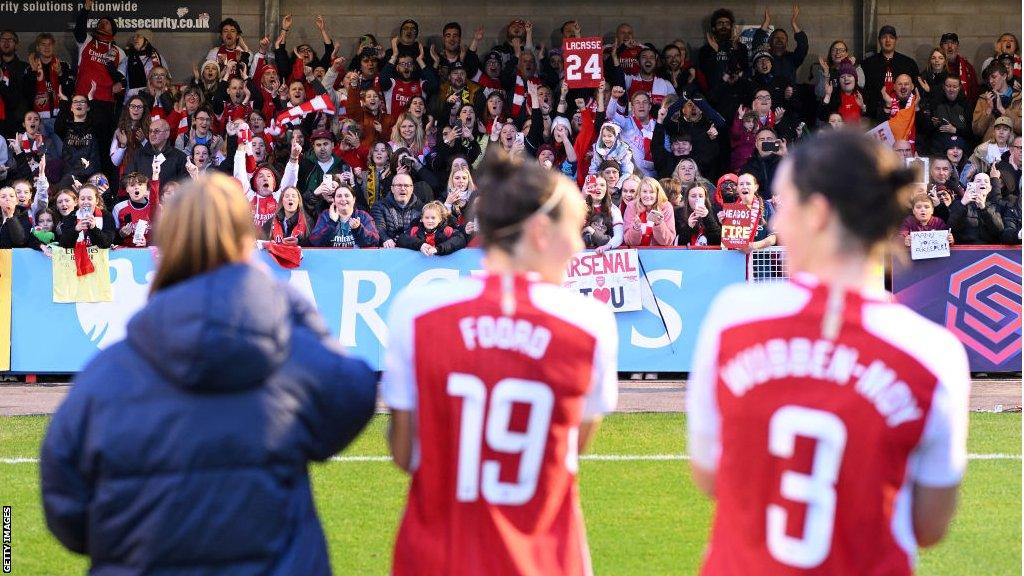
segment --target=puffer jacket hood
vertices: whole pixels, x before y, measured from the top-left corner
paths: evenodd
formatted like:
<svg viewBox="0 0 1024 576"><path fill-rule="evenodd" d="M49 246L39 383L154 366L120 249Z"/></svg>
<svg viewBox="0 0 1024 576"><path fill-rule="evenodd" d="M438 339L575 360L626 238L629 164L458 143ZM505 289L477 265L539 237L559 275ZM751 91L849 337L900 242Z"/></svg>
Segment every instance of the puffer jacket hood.
<svg viewBox="0 0 1024 576"><path fill-rule="evenodd" d="M129 322L127 340L145 359L173 385L195 392L223 392L244 390L258 385L282 365L289 353L291 325L288 319L290 312L288 297L280 291L268 273L248 264L235 264L176 284L153 295L148 305Z"/></svg>

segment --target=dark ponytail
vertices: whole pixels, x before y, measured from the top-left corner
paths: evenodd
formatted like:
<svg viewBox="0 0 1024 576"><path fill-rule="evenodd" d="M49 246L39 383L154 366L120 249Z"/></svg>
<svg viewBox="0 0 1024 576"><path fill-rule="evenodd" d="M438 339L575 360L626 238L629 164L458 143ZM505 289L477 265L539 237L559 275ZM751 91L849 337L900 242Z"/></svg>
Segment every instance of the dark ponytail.
<svg viewBox="0 0 1024 576"><path fill-rule="evenodd" d="M824 196L836 212L848 238L859 241L866 250L891 237L906 214L906 207L913 189L911 185L918 180L915 170L904 165L895 153L873 138L853 131L842 130L820 132L808 138L802 139L789 156L792 162L792 179L803 201L815 193Z"/></svg>

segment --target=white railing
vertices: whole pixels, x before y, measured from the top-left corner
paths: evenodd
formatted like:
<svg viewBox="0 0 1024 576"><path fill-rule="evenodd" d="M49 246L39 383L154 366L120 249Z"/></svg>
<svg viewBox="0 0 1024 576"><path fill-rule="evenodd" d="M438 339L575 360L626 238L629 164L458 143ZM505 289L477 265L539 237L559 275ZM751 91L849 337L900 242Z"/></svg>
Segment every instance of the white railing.
<svg viewBox="0 0 1024 576"><path fill-rule="evenodd" d="M752 283L774 282L787 280L789 276L785 266L786 249L782 246L775 246L753 251L749 254L747 260L747 282Z"/></svg>

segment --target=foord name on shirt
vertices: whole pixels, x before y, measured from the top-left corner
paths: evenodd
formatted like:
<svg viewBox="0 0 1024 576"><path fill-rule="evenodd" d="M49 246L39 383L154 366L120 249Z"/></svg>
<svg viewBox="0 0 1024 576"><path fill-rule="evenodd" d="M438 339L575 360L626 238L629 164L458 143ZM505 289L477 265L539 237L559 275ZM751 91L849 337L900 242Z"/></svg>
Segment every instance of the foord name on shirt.
<svg viewBox="0 0 1024 576"><path fill-rule="evenodd" d="M813 379L844 386L853 381L854 389L875 407L890 428L920 418L923 414L909 386L881 360L871 361L867 367L857 362L860 353L857 349L830 341L801 338L784 339L777 338L741 350L724 363L719 377L734 395L742 396L754 388L770 381L793 377Z"/></svg>
<svg viewBox="0 0 1024 576"><path fill-rule="evenodd" d="M460 330L467 350L496 348L518 352L537 360L544 356L552 337L550 330L542 326L536 326L523 319L517 320L503 316L498 318L486 316L465 317L459 321Z"/></svg>

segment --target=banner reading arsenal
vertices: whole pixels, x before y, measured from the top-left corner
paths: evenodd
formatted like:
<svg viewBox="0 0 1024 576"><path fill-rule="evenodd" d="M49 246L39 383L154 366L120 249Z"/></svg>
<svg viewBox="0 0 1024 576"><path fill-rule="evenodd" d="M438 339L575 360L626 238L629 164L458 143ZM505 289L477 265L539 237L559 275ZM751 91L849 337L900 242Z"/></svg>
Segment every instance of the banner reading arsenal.
<svg viewBox="0 0 1024 576"><path fill-rule="evenodd" d="M761 214L760 203L756 201L753 205L749 207L741 203L725 204L721 225L721 239L722 245L729 249L742 250L754 239Z"/></svg>
<svg viewBox="0 0 1024 576"><path fill-rule="evenodd" d="M566 279L562 286L578 290L583 296L590 296L610 306L614 312L636 311L641 309L641 288L637 249L607 251L602 254L591 252L576 254L567 266Z"/></svg>
<svg viewBox="0 0 1024 576"><path fill-rule="evenodd" d="M586 38L567 38L563 40L563 66L567 85L569 89L599 87L604 78L602 53L603 49L601 37L588 37Z"/></svg>

